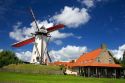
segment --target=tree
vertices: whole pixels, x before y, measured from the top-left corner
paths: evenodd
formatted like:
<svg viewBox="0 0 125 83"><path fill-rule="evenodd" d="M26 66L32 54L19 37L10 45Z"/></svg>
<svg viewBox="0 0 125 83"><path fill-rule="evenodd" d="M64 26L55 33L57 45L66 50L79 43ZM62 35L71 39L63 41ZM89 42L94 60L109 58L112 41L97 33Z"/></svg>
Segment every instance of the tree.
<svg viewBox="0 0 125 83"><path fill-rule="evenodd" d="M124 67L125 65L125 52L124 50L123 57L121 63Z"/></svg>
<svg viewBox="0 0 125 83"><path fill-rule="evenodd" d="M6 65L13 64L22 63L22 61L17 58L14 52L7 50L8 51L4 51L0 52L0 67L2 67Z"/></svg>
<svg viewBox="0 0 125 83"><path fill-rule="evenodd" d="M121 60L114 57L112 53L109 51L108 52L109 54L113 59L116 64L120 64Z"/></svg>

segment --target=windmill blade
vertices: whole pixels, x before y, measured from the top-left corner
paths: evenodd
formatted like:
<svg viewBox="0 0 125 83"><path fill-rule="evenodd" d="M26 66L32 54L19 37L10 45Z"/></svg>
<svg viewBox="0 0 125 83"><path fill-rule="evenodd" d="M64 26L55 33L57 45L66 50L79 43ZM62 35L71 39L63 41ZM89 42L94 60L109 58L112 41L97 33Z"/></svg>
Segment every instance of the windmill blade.
<svg viewBox="0 0 125 83"><path fill-rule="evenodd" d="M35 41L35 37L33 37L28 39L27 39L23 41L12 44L13 47L20 47L26 45Z"/></svg>
<svg viewBox="0 0 125 83"><path fill-rule="evenodd" d="M39 31L39 28L37 23L36 20L35 16L32 9L30 7L30 11L34 21L36 25L37 30Z"/></svg>
<svg viewBox="0 0 125 83"><path fill-rule="evenodd" d="M47 51L47 55L48 57L50 62L52 62L52 61L49 55L48 50Z"/></svg>
<svg viewBox="0 0 125 83"><path fill-rule="evenodd" d="M63 28L65 26L63 24L59 24L54 26L53 27L47 28L48 33L49 33L56 30Z"/></svg>

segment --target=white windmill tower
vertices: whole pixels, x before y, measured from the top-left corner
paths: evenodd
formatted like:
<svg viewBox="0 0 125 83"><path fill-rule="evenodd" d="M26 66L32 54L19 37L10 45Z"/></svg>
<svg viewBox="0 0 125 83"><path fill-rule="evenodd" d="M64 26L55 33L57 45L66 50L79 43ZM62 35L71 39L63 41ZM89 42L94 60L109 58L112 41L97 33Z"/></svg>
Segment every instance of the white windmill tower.
<svg viewBox="0 0 125 83"><path fill-rule="evenodd" d="M47 28L43 27L39 28L37 23L33 12L31 8L31 13L33 17L34 21L36 25L37 30L34 34L33 32L33 37L30 38L22 41L20 42L15 43L11 46L16 47L20 47L30 43L34 42L34 47L33 48L32 55L30 63L33 63L46 64L49 62L51 62L51 58L50 57L47 49L47 45L48 41L45 40L50 37L50 34L48 34L54 31L64 27L64 25L63 24L59 24L52 27Z"/></svg>

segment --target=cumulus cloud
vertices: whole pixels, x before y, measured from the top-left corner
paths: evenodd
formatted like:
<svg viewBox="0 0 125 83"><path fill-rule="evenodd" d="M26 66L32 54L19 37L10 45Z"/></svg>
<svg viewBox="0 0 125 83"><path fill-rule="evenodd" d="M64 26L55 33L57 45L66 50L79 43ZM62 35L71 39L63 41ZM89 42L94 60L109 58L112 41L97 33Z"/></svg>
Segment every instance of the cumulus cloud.
<svg viewBox="0 0 125 83"><path fill-rule="evenodd" d="M17 52L16 55L19 59L24 60L22 61L30 62L32 54L32 52L28 51L24 51L26 52Z"/></svg>
<svg viewBox="0 0 125 83"><path fill-rule="evenodd" d="M75 46L69 45L65 47L64 47L59 50L53 50L49 52L50 54L50 55L54 61L62 60L63 61L67 61L78 58L80 55L87 51L87 47L85 46Z"/></svg>
<svg viewBox="0 0 125 83"><path fill-rule="evenodd" d="M43 26L46 28L48 28L54 25L53 24L53 23L50 22L50 23L46 20L42 21L38 20L37 23L39 28L41 28ZM30 25L34 28L36 28L36 26L35 22L32 22Z"/></svg>
<svg viewBox="0 0 125 83"><path fill-rule="evenodd" d="M2 50L4 49L0 49L0 52L4 51Z"/></svg>
<svg viewBox="0 0 125 83"><path fill-rule="evenodd" d="M30 27L22 27L24 28L21 27L20 29L21 23L18 22L17 24L13 26L14 30L13 31L9 33L9 35L11 38L16 40L19 41L26 39L32 36L31 33L34 33L36 30L36 26L34 22L33 21L30 25ZM48 21L44 20L46 21L37 21L38 26L41 27L44 25L46 28L53 26L53 23L48 23Z"/></svg>
<svg viewBox="0 0 125 83"><path fill-rule="evenodd" d="M87 9L94 7L97 2L107 1L109 0L76 0L79 2L85 6L86 6Z"/></svg>
<svg viewBox="0 0 125 83"><path fill-rule="evenodd" d="M9 35L11 38L17 40L15 41L19 41L29 38L31 36L31 32L32 34L35 30L36 29L31 26L32 27L26 27L20 28L21 24L21 23L18 22L17 24L13 26L14 30L9 33ZM32 24L31 23L31 25L32 25Z"/></svg>
<svg viewBox="0 0 125 83"><path fill-rule="evenodd" d="M87 52L87 47L85 46L75 46L69 45L65 47L64 47L59 50L53 50L49 52L50 56L52 59L52 61L59 61L57 60L62 61L67 61L78 58L80 55L86 52ZM30 62L32 54L32 52L30 51L26 51L24 52L16 52L16 56L20 59L27 62Z"/></svg>
<svg viewBox="0 0 125 83"><path fill-rule="evenodd" d="M72 36L74 35L71 33L62 33L58 31L53 31L55 32L50 33L52 37L52 39L60 39Z"/></svg>
<svg viewBox="0 0 125 83"><path fill-rule="evenodd" d="M114 58L115 56L118 60L119 59L123 57L123 54L125 50L125 44L123 44L123 45L118 47L118 49L112 50L110 51L114 54Z"/></svg>
<svg viewBox="0 0 125 83"><path fill-rule="evenodd" d="M34 22L33 21L30 25L30 27L26 27L20 28L21 24L22 23L18 23L12 27L15 29L9 33L9 35L11 38L16 40L19 41L26 39L32 36L31 33L34 33L36 30L35 26L36 27ZM62 33L57 30L55 31L50 33L52 37L52 40L56 39L60 39L72 36L74 35L71 33ZM53 27L53 23L49 23L46 19L45 21L37 21L39 27L45 26L47 28L51 27L52 25Z"/></svg>
<svg viewBox="0 0 125 83"><path fill-rule="evenodd" d="M65 6L64 9L61 10L61 13L59 13L53 16L50 20L53 20L57 22L58 23L62 23L66 25L71 28L72 26L72 28L76 28L80 25L82 24L86 24L90 19L91 17L88 11L89 9L90 11L90 8L94 7L97 2L107 1L105 0L76 0L85 6L83 7L85 8L81 8L81 9L77 7L73 7Z"/></svg>
<svg viewBox="0 0 125 83"><path fill-rule="evenodd" d="M63 42L60 40L56 40L53 42L57 45L61 45Z"/></svg>
<svg viewBox="0 0 125 83"><path fill-rule="evenodd" d="M94 0L83 0L82 3L84 4L89 8L94 6Z"/></svg>
<svg viewBox="0 0 125 83"><path fill-rule="evenodd" d="M60 14L58 14L54 15L52 19L53 19L58 23L62 23L68 26L69 27L74 27L75 28L82 24L83 24L87 23L90 19L90 15L88 14L87 9L84 8L80 9L76 7L77 8L66 6L65 6L63 10L62 10Z"/></svg>

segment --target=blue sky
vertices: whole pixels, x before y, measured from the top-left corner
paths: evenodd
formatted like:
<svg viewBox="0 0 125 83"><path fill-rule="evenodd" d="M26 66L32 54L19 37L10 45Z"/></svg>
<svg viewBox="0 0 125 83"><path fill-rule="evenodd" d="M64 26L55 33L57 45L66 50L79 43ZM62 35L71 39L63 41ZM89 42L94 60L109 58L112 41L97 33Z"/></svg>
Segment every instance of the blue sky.
<svg viewBox="0 0 125 83"><path fill-rule="evenodd" d="M17 56L21 58L22 59L29 60L30 58L33 44L31 44L24 46L20 48L15 48L11 47L11 44L24 39L30 37L30 32L34 31L31 25L32 21L33 21L29 11L29 7L32 7L33 10L37 19L39 26L45 25L46 26L51 26L54 24L62 23L66 25L67 26L63 29L58 31L52 34L52 39L49 45L49 49L51 57L55 58L58 60L68 60L76 58L82 54L83 52L87 52L95 49L100 47L100 44L105 43L108 47L115 55L118 58L122 57L123 52L125 49L125 10L124 12L125 6L125 1L123 0L24 0L1 0L0 3L0 35L0 49L7 50L12 50L16 52Z"/></svg>

